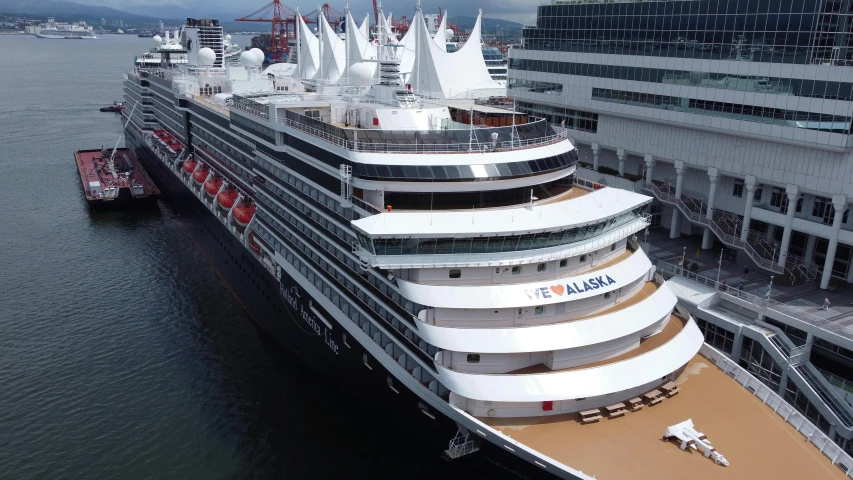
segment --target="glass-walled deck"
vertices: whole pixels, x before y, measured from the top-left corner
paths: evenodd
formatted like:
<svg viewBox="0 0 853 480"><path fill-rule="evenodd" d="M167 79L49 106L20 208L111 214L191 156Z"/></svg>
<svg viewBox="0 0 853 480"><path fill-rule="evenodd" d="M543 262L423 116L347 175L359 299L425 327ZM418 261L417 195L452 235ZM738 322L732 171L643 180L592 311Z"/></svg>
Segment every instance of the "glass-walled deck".
<svg viewBox="0 0 853 480"><path fill-rule="evenodd" d="M371 254L378 255L427 255L448 254L499 253L541 249L581 242L643 217L645 205L596 223L554 232L544 232L533 234L486 237L464 237L458 238L446 237L424 238L380 238L374 239L358 231L360 245Z"/></svg>

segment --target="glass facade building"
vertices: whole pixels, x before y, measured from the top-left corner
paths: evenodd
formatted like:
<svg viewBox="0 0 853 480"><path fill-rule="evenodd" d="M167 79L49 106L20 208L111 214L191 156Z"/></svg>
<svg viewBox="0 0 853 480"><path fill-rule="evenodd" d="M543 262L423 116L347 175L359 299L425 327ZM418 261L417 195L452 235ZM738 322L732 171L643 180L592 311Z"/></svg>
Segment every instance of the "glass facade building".
<svg viewBox="0 0 853 480"><path fill-rule="evenodd" d="M849 0L656 0L639 1L579 0L556 2L538 7L537 26L523 30L524 48L550 50L710 59L728 59L777 63L796 63L805 64L848 61L853 59L853 49L849 48L851 24Z"/></svg>

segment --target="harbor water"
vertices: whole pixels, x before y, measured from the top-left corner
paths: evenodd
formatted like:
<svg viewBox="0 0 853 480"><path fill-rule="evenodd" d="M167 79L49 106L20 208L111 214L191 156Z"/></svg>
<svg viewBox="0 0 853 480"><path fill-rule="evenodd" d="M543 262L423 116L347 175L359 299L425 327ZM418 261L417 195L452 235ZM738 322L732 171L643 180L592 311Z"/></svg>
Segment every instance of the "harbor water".
<svg viewBox="0 0 853 480"><path fill-rule="evenodd" d="M150 48L151 39L106 34L96 41L74 42L19 36L0 36L0 225L3 239L0 254L0 479L62 479L407 478L452 478L461 472L439 458L442 449L418 444L417 432L407 431L376 409L347 401L346 394L316 377L310 369L274 346L260 334L163 202L152 212L90 213L84 201L73 157L75 149L113 147L121 132L120 115L97 110L122 98L122 74L132 67L133 57ZM234 39L247 46L248 36Z"/></svg>

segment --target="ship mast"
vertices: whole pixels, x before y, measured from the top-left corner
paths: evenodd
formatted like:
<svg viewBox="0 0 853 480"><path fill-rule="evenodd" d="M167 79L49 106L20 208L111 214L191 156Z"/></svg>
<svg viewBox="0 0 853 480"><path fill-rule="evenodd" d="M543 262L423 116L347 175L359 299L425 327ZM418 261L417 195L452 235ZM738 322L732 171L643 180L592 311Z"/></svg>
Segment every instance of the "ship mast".
<svg viewBox="0 0 853 480"><path fill-rule="evenodd" d="M113 177L117 178L114 166L114 157L120 142L124 136L124 132L128 125L138 103L139 102L135 102L127 119L122 130L122 132L119 136L110 156L107 162L107 165Z"/></svg>

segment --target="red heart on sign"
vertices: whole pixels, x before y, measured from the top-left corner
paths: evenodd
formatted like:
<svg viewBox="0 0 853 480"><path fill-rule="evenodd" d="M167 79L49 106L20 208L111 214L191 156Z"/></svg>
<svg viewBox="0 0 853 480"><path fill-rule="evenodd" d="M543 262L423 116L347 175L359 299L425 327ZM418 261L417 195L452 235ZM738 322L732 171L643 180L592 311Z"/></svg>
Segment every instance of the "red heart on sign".
<svg viewBox="0 0 853 480"><path fill-rule="evenodd" d="M562 296L565 291L565 287L562 285L553 285L555 286L550 286L550 290L554 293L560 296Z"/></svg>

